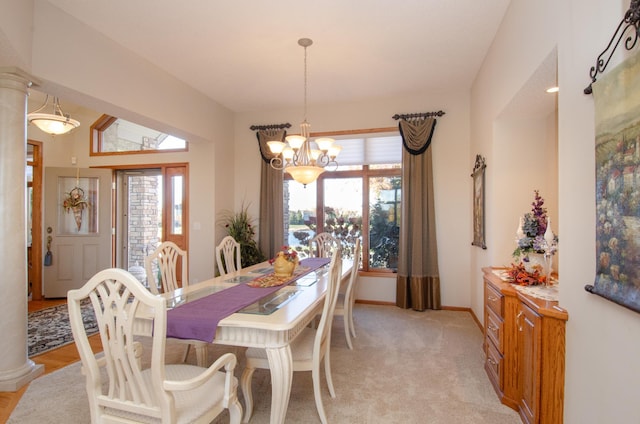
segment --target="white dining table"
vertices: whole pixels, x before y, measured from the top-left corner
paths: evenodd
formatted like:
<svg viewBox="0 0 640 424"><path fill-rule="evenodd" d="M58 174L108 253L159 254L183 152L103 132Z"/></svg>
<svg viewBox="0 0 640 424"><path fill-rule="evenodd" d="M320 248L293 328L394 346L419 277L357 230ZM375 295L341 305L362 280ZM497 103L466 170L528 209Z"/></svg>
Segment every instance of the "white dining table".
<svg viewBox="0 0 640 424"><path fill-rule="evenodd" d="M301 278L301 286L294 283L284 286L274 294L276 298L270 312L257 312L257 305L232 314L219 321L213 342L215 344L262 348L266 349L271 375L272 393L270 423L275 424L284 423L290 395L293 376L293 365L290 344L315 317L321 312L328 281L328 264L320 269ZM161 295L167 299L167 306L171 307L194 298L202 297L202 293L219 291L242 283L229 281L247 280L251 277L257 278L271 267L267 261L244 269L169 292ZM151 331L151 323L145 319L140 319L135 333L149 335ZM345 258L342 262L342 281L347 280L354 262ZM315 274L316 281L309 284ZM277 304L283 299L283 303Z"/></svg>

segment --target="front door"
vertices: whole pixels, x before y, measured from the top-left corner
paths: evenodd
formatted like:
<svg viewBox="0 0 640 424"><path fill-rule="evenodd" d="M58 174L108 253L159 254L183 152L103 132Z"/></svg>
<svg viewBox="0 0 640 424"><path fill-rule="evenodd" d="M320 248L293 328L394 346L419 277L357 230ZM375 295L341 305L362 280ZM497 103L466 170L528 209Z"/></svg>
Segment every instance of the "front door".
<svg viewBox="0 0 640 424"><path fill-rule="evenodd" d="M79 288L98 271L112 266L112 171L103 169L54 168L49 166L45 171L45 207L43 241L43 293L46 298L65 298L68 290Z"/></svg>

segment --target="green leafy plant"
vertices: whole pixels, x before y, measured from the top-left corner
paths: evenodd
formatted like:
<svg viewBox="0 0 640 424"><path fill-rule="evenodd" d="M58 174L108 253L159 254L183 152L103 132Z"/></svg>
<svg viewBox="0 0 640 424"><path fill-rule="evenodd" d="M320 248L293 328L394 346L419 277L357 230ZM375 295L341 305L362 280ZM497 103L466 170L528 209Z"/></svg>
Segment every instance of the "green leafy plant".
<svg viewBox="0 0 640 424"><path fill-rule="evenodd" d="M248 212L248 205L243 204L239 212L223 211L221 218L222 222L227 230L228 234L236 240L240 244L241 256L241 264L243 268L262 262L267 259L258 247L257 243L254 239L255 235L255 228L253 221Z"/></svg>

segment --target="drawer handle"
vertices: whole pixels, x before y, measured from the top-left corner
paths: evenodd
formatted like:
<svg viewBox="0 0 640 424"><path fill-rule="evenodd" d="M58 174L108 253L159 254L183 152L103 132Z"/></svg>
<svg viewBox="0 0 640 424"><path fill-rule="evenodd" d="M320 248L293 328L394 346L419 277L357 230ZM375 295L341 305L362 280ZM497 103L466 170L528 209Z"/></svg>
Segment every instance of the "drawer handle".
<svg viewBox="0 0 640 424"><path fill-rule="evenodd" d="M521 323L521 317L523 314L523 312L521 311L519 311L516 317L516 323L520 332L524 331Z"/></svg>
<svg viewBox="0 0 640 424"><path fill-rule="evenodd" d="M498 298L494 296L490 295L488 296L488 300L492 302L498 300Z"/></svg>
<svg viewBox="0 0 640 424"><path fill-rule="evenodd" d="M495 361L490 357L488 357L487 360L491 365L496 366L498 365L496 361Z"/></svg>
<svg viewBox="0 0 640 424"><path fill-rule="evenodd" d="M489 330L493 332L497 332L498 329L499 328L491 324L489 324L488 327Z"/></svg>

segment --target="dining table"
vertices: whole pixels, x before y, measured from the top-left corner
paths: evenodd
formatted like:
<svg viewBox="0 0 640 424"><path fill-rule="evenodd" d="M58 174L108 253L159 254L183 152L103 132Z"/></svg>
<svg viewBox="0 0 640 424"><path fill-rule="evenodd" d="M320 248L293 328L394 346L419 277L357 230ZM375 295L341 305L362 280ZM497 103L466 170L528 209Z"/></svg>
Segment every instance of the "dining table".
<svg viewBox="0 0 640 424"><path fill-rule="evenodd" d="M259 348L265 349L269 363L272 391L270 424L284 423L290 395L293 376L293 364L290 344L312 321L321 312L329 279L329 259L311 258L302 261L292 277L280 285L270 286L274 272L272 265L267 261L231 273L177 289L160 295L166 299L167 311L167 337L189 340L201 340L217 344ZM136 318L136 334L151 335L152 323L144 314ZM353 263L350 259L342 259L341 282L348 280Z"/></svg>

